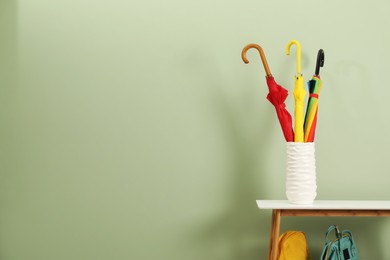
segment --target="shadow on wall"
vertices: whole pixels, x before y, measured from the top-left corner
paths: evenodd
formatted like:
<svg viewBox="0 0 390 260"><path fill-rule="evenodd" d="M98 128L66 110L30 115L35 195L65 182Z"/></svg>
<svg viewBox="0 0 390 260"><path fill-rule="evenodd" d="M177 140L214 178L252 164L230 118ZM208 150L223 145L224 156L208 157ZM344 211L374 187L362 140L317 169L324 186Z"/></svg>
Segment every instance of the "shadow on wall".
<svg viewBox="0 0 390 260"><path fill-rule="evenodd" d="M229 190L230 197L227 198L230 206L226 212L222 215L217 217L202 233L202 241L209 241L209 243L215 243L225 252L224 259L257 259L267 252L266 248L260 246L259 239L261 235L261 230L267 230L269 223L259 217L259 212L256 207L255 200L266 196L266 185L265 170L260 168L256 167L263 156L262 155L266 140L258 138L254 138L249 142L245 132L240 129L240 121L235 118L234 108L230 106L228 101L219 95L220 116L225 122L225 128L228 133L228 141L232 154L231 186ZM257 183L256 175L263 174L264 176L262 183ZM265 132L268 124L263 126L263 129L259 129L260 132Z"/></svg>
<svg viewBox="0 0 390 260"><path fill-rule="evenodd" d="M215 216L204 225L193 237L193 244L201 248L206 248L209 259L239 260L244 259L265 259L268 253L270 215L260 215L256 205L256 199L267 197L267 181L264 164L266 149L269 145L269 138L259 138L260 134L264 136L270 136L272 131L270 127L274 122L274 115L263 112L262 125L257 124L256 132L242 118L250 115L238 112L243 110L241 106L252 106L250 101L253 94L244 87L249 86L254 82L228 82L228 77L213 75L214 68L209 64L201 64L202 70L212 82L207 82L213 106L212 110L222 130L221 134L225 137L226 146L230 155L229 170L226 174L230 184L227 190L226 209L222 214ZM239 98L235 99L230 97L225 91L229 86L240 91ZM244 107L245 112L253 108ZM244 102L236 104L237 99ZM258 175L262 175L260 184ZM258 116L252 120L259 120ZM254 112L255 117L259 114Z"/></svg>

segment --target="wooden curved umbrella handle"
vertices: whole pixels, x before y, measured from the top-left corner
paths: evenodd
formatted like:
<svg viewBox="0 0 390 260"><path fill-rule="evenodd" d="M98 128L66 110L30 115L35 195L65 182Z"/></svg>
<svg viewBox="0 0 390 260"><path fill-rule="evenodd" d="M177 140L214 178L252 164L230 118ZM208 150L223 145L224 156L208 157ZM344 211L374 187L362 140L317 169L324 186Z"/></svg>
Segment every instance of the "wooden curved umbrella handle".
<svg viewBox="0 0 390 260"><path fill-rule="evenodd" d="M247 58L246 54L248 50L253 48L258 50L265 70L267 76L272 76L263 50L261 46L257 44L251 43L253 44L249 44L244 47L241 54L242 58L242 59L246 64L250 62L249 61Z"/></svg>

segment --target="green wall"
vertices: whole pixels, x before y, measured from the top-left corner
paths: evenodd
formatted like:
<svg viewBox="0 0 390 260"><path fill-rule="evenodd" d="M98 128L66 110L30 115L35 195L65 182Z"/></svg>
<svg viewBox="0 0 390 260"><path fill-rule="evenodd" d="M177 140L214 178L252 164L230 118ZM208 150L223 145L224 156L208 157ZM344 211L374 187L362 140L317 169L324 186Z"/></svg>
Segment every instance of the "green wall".
<svg viewBox="0 0 390 260"><path fill-rule="evenodd" d="M0 0L0 259L9 260L145 260L160 259L211 260L267 259L270 212L257 210L255 199L284 199L285 144L272 107L265 98L267 92L262 65L256 51L248 53L251 64L244 65L239 54L244 45L253 42L261 44L266 52L271 70L278 81L292 92L295 69L295 46L290 57L285 56L285 46L292 38L300 41L302 48L302 70L307 80L313 75L317 50L323 47L326 56L325 67L320 71L324 84L321 92L316 144L318 199L369 199L386 200L390 199L388 148L390 144L389 102L390 92L386 79L390 69L389 2L384 0L362 1L252 1L201 1L47 0ZM286 218L281 230L300 229L307 233L312 259L318 258L323 245L324 232L330 224L336 223L353 231L362 259L390 259L388 248L390 225L388 218ZM293 103L291 94L286 106L292 112Z"/></svg>

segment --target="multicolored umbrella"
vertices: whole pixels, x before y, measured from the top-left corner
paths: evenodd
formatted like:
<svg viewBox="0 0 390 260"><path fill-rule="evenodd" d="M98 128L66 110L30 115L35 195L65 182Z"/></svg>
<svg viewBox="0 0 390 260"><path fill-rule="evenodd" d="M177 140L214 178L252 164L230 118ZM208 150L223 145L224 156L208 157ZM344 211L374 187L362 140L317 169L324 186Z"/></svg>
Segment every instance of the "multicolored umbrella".
<svg viewBox="0 0 390 260"><path fill-rule="evenodd" d="M291 115L286 108L285 101L288 95L288 91L276 83L271 73L263 50L259 45L255 44L247 44L243 49L241 55L243 60L246 64L250 62L249 61L246 56L247 51L252 48L254 48L258 50L260 54L264 68L266 72L266 81L268 86L269 92L267 98L274 106L282 129L286 142L294 142L294 134L292 126L292 119Z"/></svg>
<svg viewBox="0 0 390 260"><path fill-rule="evenodd" d="M295 106L294 115L295 119L294 124L294 133L295 131L294 140L296 142L304 142L304 104L306 93L304 86L304 80L303 76L301 72L301 47L299 42L295 40L291 40L288 44L286 48L286 54L289 55L291 46L295 44L297 48L297 63L295 79L294 86L294 93L293 91L295 102Z"/></svg>
<svg viewBox="0 0 390 260"><path fill-rule="evenodd" d="M315 74L312 79L308 82L309 90L310 94L306 111L305 120L304 124L305 134L304 138L305 142L314 142L315 133L317 121L318 107L318 99L322 85L322 81L320 78L319 73L320 67L324 67L324 53L322 49L319 49L317 56L317 60Z"/></svg>

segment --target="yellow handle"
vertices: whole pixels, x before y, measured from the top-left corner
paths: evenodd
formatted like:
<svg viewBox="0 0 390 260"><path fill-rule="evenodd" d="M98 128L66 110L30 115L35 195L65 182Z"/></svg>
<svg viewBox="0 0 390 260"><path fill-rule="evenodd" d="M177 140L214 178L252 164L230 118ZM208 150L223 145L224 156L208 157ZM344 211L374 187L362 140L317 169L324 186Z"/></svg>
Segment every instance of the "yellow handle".
<svg viewBox="0 0 390 260"><path fill-rule="evenodd" d="M293 40L289 42L286 48L286 55L289 55L290 53L290 49L293 44L295 44L297 49L297 54L296 58L297 60L296 71L298 75L301 74L301 47L299 42L295 40Z"/></svg>

